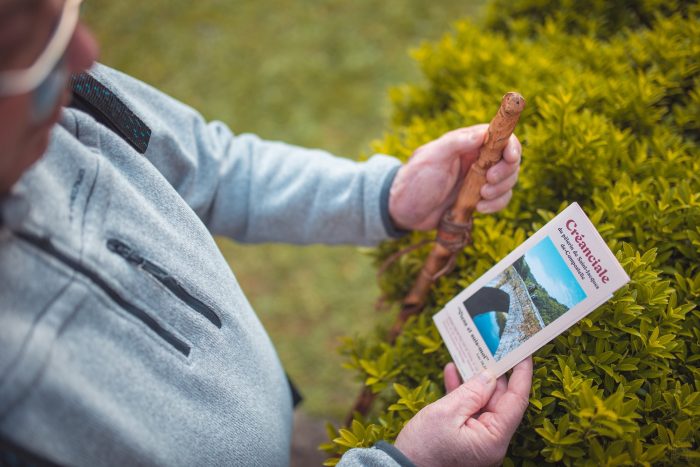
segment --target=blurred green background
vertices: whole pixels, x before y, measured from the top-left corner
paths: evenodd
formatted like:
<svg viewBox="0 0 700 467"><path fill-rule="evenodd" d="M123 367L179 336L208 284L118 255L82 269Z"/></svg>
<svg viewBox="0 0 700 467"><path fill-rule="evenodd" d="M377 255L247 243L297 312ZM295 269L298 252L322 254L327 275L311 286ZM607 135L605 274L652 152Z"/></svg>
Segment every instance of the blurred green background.
<svg viewBox="0 0 700 467"><path fill-rule="evenodd" d="M91 0L84 3L84 17L101 43L101 61L143 80L198 109L207 118L225 121L236 133L253 132L265 138L325 149L350 158L369 153L369 141L380 136L389 117L388 86L419 80L419 73L407 51L422 41L439 38L456 18L478 15L482 0L459 2L447 0L236 0L150 0ZM378 293L370 260L354 247L242 245L221 238L218 243L275 343L285 367L306 398L302 410L317 417L340 418L347 412L360 386L341 367L342 359L336 352L341 336L364 332L388 317L373 310Z"/></svg>

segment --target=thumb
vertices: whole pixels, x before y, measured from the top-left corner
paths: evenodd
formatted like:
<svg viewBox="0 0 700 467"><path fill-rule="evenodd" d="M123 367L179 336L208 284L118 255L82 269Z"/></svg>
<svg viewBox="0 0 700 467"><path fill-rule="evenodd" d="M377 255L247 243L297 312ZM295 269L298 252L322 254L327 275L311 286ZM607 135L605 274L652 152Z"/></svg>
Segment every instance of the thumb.
<svg viewBox="0 0 700 467"><path fill-rule="evenodd" d="M467 382L461 385L445 396L439 401L444 404L443 408L453 414L457 414L465 420L471 417L485 407L496 389L496 379L489 372L485 371L468 380Z"/></svg>

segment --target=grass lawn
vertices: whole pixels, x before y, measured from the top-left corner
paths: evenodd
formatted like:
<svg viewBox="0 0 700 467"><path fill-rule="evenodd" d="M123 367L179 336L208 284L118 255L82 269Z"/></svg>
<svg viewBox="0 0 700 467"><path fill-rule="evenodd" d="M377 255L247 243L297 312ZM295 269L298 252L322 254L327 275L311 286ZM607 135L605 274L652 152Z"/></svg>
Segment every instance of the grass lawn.
<svg viewBox="0 0 700 467"><path fill-rule="evenodd" d="M453 19L475 15L482 0L459 2L444 0L296 0L239 0L152 0L148 2L93 0L84 3L84 16L102 44L101 61L147 82L200 110L207 118L225 121L236 133L253 132L265 138L325 149L352 158L368 151L370 139L379 137L390 113L386 93L388 86L418 80L418 72L406 51L424 40L434 40L447 31ZM372 308L377 296L373 270L368 259L352 247L294 247L279 245L244 246L221 238L219 244L276 345L283 363L305 396L304 411L329 418L345 415L359 387L340 366L341 360L335 351L340 336L367 331L381 319Z"/></svg>

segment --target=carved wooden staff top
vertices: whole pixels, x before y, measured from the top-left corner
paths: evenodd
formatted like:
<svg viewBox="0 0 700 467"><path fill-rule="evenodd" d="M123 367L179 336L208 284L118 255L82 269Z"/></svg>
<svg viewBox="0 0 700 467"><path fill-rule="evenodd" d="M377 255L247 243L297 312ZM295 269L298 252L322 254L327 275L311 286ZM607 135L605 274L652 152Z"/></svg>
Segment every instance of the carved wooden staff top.
<svg viewBox="0 0 700 467"><path fill-rule="evenodd" d="M456 256L464 247L471 243L472 216L481 197L480 190L485 183L487 170L501 159L503 151L518 121L520 115L525 106L525 100L519 93L509 92L503 98L499 110L489 125L487 134L477 159L470 168L454 204L444 214L439 224L435 244L413 286L403 301L401 310L389 333L389 341L393 343L402 330L404 324L409 317L419 313L424 306L431 286L438 278L447 273L454 267Z"/></svg>

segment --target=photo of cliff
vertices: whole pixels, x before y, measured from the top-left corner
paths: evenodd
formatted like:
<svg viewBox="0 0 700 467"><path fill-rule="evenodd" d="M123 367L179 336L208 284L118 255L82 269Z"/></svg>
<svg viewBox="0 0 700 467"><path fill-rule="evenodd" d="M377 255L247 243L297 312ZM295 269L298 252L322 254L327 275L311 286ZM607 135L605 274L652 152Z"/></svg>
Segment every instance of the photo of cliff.
<svg viewBox="0 0 700 467"><path fill-rule="evenodd" d="M547 237L505 269L486 285L462 302L494 357L497 361L587 297L559 253L551 239Z"/></svg>

